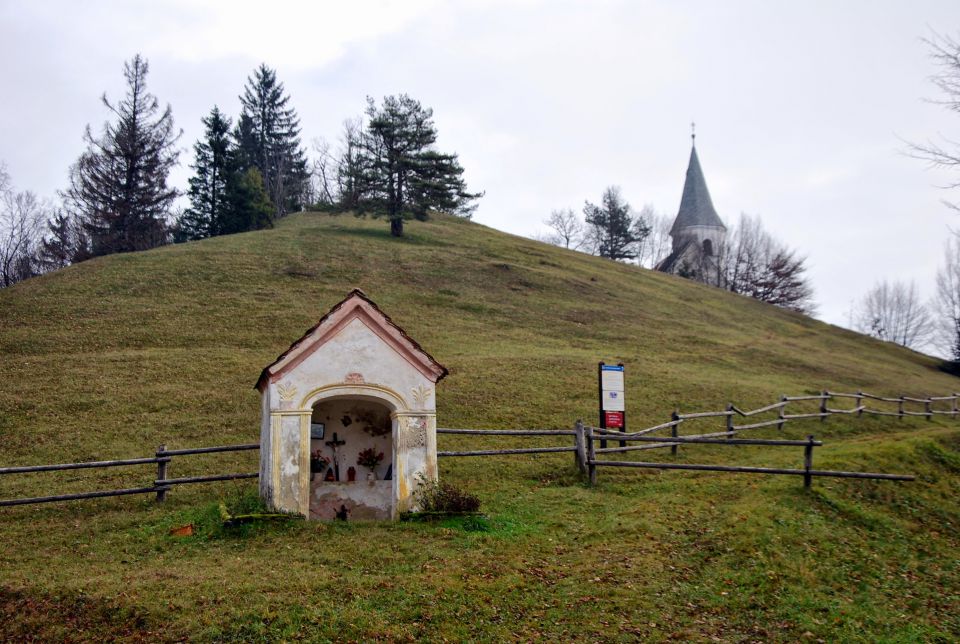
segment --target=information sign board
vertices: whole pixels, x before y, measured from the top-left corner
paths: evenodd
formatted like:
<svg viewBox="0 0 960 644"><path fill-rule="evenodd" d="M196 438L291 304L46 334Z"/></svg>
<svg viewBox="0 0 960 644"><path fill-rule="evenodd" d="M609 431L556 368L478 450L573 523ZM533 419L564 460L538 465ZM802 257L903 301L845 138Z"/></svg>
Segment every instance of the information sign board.
<svg viewBox="0 0 960 644"><path fill-rule="evenodd" d="M624 390L624 369L623 365L609 365L601 364L600 369L601 410L606 411L625 411Z"/></svg>
<svg viewBox="0 0 960 644"><path fill-rule="evenodd" d="M604 429L619 429L624 432L626 431L625 406L625 389L624 364L610 365L600 362L598 366L599 414L600 427ZM606 447L606 439L600 439L601 448ZM621 446L625 446L625 442L621 441Z"/></svg>
<svg viewBox="0 0 960 644"><path fill-rule="evenodd" d="M624 413L621 411L605 411L605 428L622 428L624 421Z"/></svg>

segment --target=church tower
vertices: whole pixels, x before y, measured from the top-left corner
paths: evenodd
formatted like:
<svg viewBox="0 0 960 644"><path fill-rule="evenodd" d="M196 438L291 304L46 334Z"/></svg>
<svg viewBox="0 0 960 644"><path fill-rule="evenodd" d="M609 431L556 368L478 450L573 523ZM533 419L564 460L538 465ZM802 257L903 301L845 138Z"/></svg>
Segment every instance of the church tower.
<svg viewBox="0 0 960 644"><path fill-rule="evenodd" d="M678 214L671 228L672 253L656 266L656 270L677 274L718 285L719 279L717 256L721 251L726 238L726 228L713 206L696 150L695 133L691 135L693 142Z"/></svg>

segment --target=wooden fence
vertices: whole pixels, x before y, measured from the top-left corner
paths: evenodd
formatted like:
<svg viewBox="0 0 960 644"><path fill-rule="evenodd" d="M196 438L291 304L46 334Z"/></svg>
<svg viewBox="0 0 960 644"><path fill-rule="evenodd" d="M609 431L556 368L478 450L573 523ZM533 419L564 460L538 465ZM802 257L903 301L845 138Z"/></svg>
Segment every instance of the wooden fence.
<svg viewBox="0 0 960 644"><path fill-rule="evenodd" d="M631 434L624 434L587 426L578 420L573 430L478 430L437 428L438 434L455 434L480 436L503 435L524 437L561 436L574 436L574 445L568 446L477 450L467 451L438 451L438 457L484 456L573 452L577 468L587 476L591 486L597 482L597 467L625 467L769 474L803 476L805 487L810 487L813 477L830 477L910 481L915 479L913 475L825 470L813 470L813 448L824 445L809 434L805 440L749 439L731 438L735 431L767 425L763 423L740 427L736 430L679 437L675 431L677 424L667 423L673 431L670 438L637 434L647 430ZM804 467L800 469L661 462L617 461L599 459L598 454L662 448L670 448L674 456L678 446L683 444L770 446L796 446L804 448ZM643 442L649 444L614 448L597 448L597 443L603 444L607 439L629 442ZM698 418L710 417L702 413Z"/></svg>
<svg viewBox="0 0 960 644"><path fill-rule="evenodd" d="M575 442L574 446L542 447L511 449L493 449L466 451L438 451L437 457L483 456L569 452L577 452L582 431L579 426L571 430L519 429L496 430L492 429L460 429L438 428L437 434L452 434L482 436L488 436L492 435L501 436L529 437L538 436L574 436Z"/></svg>
<svg viewBox="0 0 960 644"><path fill-rule="evenodd" d="M168 491L175 485L253 478L259 477L259 472L227 474L174 478L168 478L168 468L174 457L198 454L240 451L259 449L259 443L174 450L167 450L164 444L160 446L153 457L89 462L0 468L0 475L99 468L104 468L156 464L157 468L157 475L150 485L140 487L14 499L0 501L0 507L106 497L142 494L156 494L157 501L163 502Z"/></svg>
<svg viewBox="0 0 960 644"><path fill-rule="evenodd" d="M733 437L743 431L775 426L781 430L786 423L803 419L818 419L823 422L831 415L870 415L900 417L924 417L930 421L936 415L948 415L955 419L959 412L960 394L922 398L904 396L882 397L859 391L854 394L824 391L819 394L781 397L778 402L745 412L731 403L724 410L682 413L675 409L668 422L627 433L587 426L580 421L570 430L526 429L469 429L437 428L437 434L478 436L549 437L573 437L573 445L458 451L438 451L438 457L490 456L573 452L577 466L592 484L597 481L597 467L620 467L774 474L803 476L805 486L809 487L813 477L821 476L889 480L914 480L914 476L880 473L813 470L813 448L823 445L811 435L805 440L742 439ZM167 471L174 457L259 449L259 443L171 450L161 445L152 457L90 462L0 468L0 475L156 464L157 476L148 486L5 500L0 500L0 507L138 494L156 494L157 501L163 501L172 486L230 480L258 478L259 472L224 474L170 478ZM804 447L804 467L794 469L681 463L603 460L602 455L632 451L669 448L674 456L680 446L686 444ZM689 421L722 418L725 424L722 431L681 436L678 428ZM815 401L819 406L816 412L786 413L789 404ZM737 425L734 420L774 412L778 415L773 419ZM835 399L853 399L854 407L847 409L830 408L828 402ZM869 408L866 401L897 404L896 412ZM923 405L923 411L906 409L906 405ZM620 447L606 447L607 440L620 442ZM934 409L939 404L949 403L949 409ZM658 432L669 431L669 436L654 436Z"/></svg>
<svg viewBox="0 0 960 644"><path fill-rule="evenodd" d="M922 398L905 396L883 397L859 391L855 394L825 391L818 394L780 397L778 402L748 411L729 403L725 410L681 413L679 409L671 413L670 421L628 433L586 426L579 419L572 430L479 430L438 428L438 434L533 436L574 436L573 446L438 452L438 456L449 457L574 452L576 465L592 484L597 482L597 467L623 467L753 473L803 476L805 488L810 486L813 477L831 477L910 481L914 476L882 473L813 470L813 448L823 445L811 435L802 441L733 438L740 432L774 426L782 430L784 425L797 420L818 419L823 422L833 415L921 417L931 420L936 415L948 415L954 419L959 412L960 394ZM604 460L601 455L632 451L669 448L674 456L682 444L770 446L804 447L804 468L771 468L684 463ZM724 418L724 428L719 431L680 436L679 427L689 421ZM789 404L817 402L817 412L786 413ZM776 412L776 418L736 425L736 417L746 418ZM865 403L870 400L885 403L896 403L897 411L870 408ZM829 407L829 401L854 399L854 407L847 409ZM905 409L908 404L923 405L923 411ZM934 409L936 403L949 403L949 409ZM608 441L619 441L620 447L606 447ZM655 436L659 432L668 432L670 436Z"/></svg>

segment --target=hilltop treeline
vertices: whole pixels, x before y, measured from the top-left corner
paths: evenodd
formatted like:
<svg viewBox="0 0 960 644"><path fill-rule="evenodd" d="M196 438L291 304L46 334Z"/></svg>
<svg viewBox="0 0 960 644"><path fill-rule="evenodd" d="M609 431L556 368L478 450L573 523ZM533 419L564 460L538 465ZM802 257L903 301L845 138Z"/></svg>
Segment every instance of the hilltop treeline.
<svg viewBox="0 0 960 644"><path fill-rule="evenodd" d="M169 184L170 171L182 162L181 131L175 125L172 106L163 104L148 88L149 62L138 54L123 65L127 91L119 102L101 97L110 118L98 133L86 125L83 138L86 148L70 168L68 182L55 200L38 198L33 192L15 190L5 166L0 167L0 286L7 286L32 276L96 256L149 249L161 245L269 227L285 214L313 207L388 218L392 235L401 236L405 219L426 219L433 210L469 216L481 194L468 191L457 155L438 151L432 110L407 95L386 96L379 105L368 96L363 116L348 121L336 150L321 139L314 144L315 158L310 160L302 142L299 117L275 70L262 63L248 78L239 99L239 113L235 120L215 104L203 119L204 133L193 145L188 187L184 190ZM188 197L186 208L176 208L182 196Z"/></svg>

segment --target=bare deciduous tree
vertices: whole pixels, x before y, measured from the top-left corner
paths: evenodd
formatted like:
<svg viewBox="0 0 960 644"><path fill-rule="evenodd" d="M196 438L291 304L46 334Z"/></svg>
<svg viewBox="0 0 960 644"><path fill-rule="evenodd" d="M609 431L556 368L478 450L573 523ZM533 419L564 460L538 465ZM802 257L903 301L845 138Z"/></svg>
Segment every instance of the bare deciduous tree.
<svg viewBox="0 0 960 644"><path fill-rule="evenodd" d="M796 252L777 240L763 228L760 218L742 214L738 226L729 232L725 243L715 250L717 272L717 284L735 292L778 306L810 315L814 313L813 290L805 276L806 269L805 258L797 256Z"/></svg>
<svg viewBox="0 0 960 644"><path fill-rule="evenodd" d="M926 307L921 303L916 284L912 282L908 283L881 281L865 294L856 307L854 323L859 331L883 340L892 342L908 348L919 349L928 341L932 327L930 316Z"/></svg>
<svg viewBox="0 0 960 644"><path fill-rule="evenodd" d="M652 269L670 254L672 246L672 240L670 233L672 218L656 211L651 204L647 204L640 210L640 216L646 223L650 230L648 236L638 243L638 263L642 266Z"/></svg>
<svg viewBox="0 0 960 644"><path fill-rule="evenodd" d="M930 78L943 94L943 98L932 101L960 114L960 40L947 35L933 33L931 37L924 40L930 49L930 55L939 71ZM960 142L942 137L939 142L930 140L924 143L909 143L909 152L912 156L926 161L932 166L960 172ZM944 187L950 189L960 188L960 178L950 182ZM960 210L960 204L945 201L950 207Z"/></svg>
<svg viewBox="0 0 960 644"><path fill-rule="evenodd" d="M312 145L314 156L311 166L309 188L309 203L324 206L330 206L337 202L337 194L336 172L337 158L333 151L329 142L320 137L313 139Z"/></svg>
<svg viewBox="0 0 960 644"><path fill-rule="evenodd" d="M552 210L550 216L542 222L552 230L545 238L546 242L572 250L578 250L584 243L584 225L571 208Z"/></svg>
<svg viewBox="0 0 960 644"><path fill-rule="evenodd" d="M37 254L46 220L53 208L30 191L16 192L12 188L9 177L4 167L0 166L0 287L6 287L40 273L40 267L37 261Z"/></svg>
<svg viewBox="0 0 960 644"><path fill-rule="evenodd" d="M336 180L338 202L343 210L358 211L362 194L363 160L363 135L365 124L363 117L344 120L337 155Z"/></svg>
<svg viewBox="0 0 960 644"><path fill-rule="evenodd" d="M936 346L956 365L960 365L960 239L956 237L947 241L945 252L945 263L936 273L936 294L931 307L934 314L934 336Z"/></svg>

